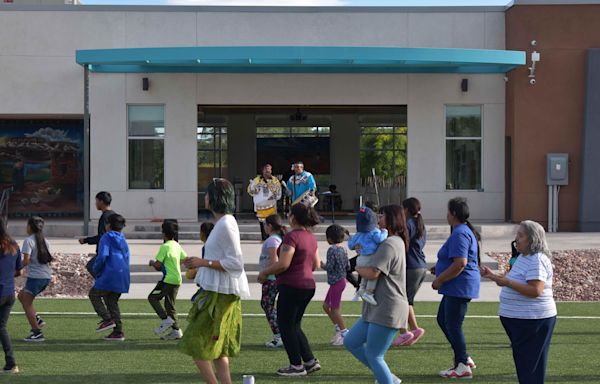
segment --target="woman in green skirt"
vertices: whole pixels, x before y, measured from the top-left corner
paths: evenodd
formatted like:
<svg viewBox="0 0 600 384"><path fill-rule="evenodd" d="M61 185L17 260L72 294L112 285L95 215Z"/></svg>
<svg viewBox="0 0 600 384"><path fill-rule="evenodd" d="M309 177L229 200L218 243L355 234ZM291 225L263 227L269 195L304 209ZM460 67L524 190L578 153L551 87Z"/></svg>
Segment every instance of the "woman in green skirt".
<svg viewBox="0 0 600 384"><path fill-rule="evenodd" d="M189 323L178 346L179 351L192 356L206 383L213 384L221 383L230 384L229 357L236 357L240 351L242 322L241 298L249 298L249 287L243 264L239 230L236 220L232 215L235 205L235 195L233 185L227 179L215 179L209 184L205 200L205 207L213 212L215 217L215 225L205 245L205 258L191 257L187 258L184 263L187 268L199 268L195 280L200 287L200 291L195 297L188 318ZM213 362L216 369L216 376L213 370Z"/></svg>

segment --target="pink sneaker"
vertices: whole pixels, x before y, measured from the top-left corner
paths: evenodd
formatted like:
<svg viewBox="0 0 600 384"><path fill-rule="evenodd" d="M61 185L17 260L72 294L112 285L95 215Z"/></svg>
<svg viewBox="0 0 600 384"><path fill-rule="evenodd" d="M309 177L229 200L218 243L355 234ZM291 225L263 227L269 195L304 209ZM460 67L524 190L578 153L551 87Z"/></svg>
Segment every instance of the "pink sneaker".
<svg viewBox="0 0 600 384"><path fill-rule="evenodd" d="M410 346L414 344L425 334L425 330L422 328L418 328L412 331L411 331L414 336L414 337L403 344L402 345L406 346Z"/></svg>
<svg viewBox="0 0 600 384"><path fill-rule="evenodd" d="M406 333L402 333L398 335L398 337L392 343L394 347L403 346L408 342L414 338L414 334L412 332L408 331Z"/></svg>

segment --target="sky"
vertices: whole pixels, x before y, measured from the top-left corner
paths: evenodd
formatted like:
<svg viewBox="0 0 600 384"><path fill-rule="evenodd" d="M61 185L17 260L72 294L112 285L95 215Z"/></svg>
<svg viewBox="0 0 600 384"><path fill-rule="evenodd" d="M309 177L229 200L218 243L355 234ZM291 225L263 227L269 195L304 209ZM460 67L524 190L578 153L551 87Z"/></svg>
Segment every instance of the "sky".
<svg viewBox="0 0 600 384"><path fill-rule="evenodd" d="M233 5L258 6L466 6L503 6L508 4L511 0L80 0L84 4L118 4L151 5Z"/></svg>

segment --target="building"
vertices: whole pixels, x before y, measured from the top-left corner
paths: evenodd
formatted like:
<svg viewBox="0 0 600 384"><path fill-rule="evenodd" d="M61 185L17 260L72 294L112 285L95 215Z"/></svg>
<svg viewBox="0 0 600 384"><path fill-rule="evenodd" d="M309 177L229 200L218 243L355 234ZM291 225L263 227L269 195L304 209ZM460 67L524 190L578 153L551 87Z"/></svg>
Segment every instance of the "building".
<svg viewBox="0 0 600 384"><path fill-rule="evenodd" d="M362 199L375 199L371 169L375 168L382 203L397 202L404 196L417 196L423 203L423 215L430 220L444 220L447 199L459 195L469 198L473 220L490 221L520 220L522 208L532 196L523 194L518 166L523 149L518 134L510 144L513 151L507 155L507 137L529 129L515 123L522 105L514 95L531 89L517 84L527 82L526 56L530 48L513 43L511 18L520 12L519 2L512 7L360 8L334 7L231 7L39 6L12 5L0 6L0 36L10 36L1 40L0 131L10 125L14 137L17 124L32 134L54 122L67 138L85 148L85 134L70 131L72 123L83 127L85 67L89 75L90 151L90 194L106 189L113 193L116 209L130 219L162 217L196 220L206 183L213 177L228 177L240 192L265 161L273 164L275 173L287 179L291 162L302 159L317 177L321 190L334 183L342 194L343 210L354 210ZM3 183L19 175L19 166L4 159ZM251 211L252 202L244 193L240 193L240 210ZM546 204L547 193L536 188L535 197ZM81 187L76 201L85 202L86 189ZM535 218L543 222L542 210L535 210ZM539 83L546 57L542 51ZM535 172L545 173L544 163ZM570 194L561 192L561 201Z"/></svg>

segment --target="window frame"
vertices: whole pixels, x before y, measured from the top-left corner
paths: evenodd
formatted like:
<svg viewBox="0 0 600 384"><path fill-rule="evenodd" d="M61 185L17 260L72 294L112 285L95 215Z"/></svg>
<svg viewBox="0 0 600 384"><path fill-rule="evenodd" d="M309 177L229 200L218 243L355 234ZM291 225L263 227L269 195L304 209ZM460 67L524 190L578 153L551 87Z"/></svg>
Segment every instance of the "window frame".
<svg viewBox="0 0 600 384"><path fill-rule="evenodd" d="M444 192L484 192L484 125L484 104L444 104L444 121L443 125L444 135L443 150L444 188ZM451 189L448 188L447 151L447 145L448 141L457 141L462 140L480 141L480 188L466 189L457 188ZM475 106L479 107L480 115L480 136L447 136L447 125L448 107L473 107Z"/></svg>
<svg viewBox="0 0 600 384"><path fill-rule="evenodd" d="M127 172L126 177L127 191L166 191L166 174L165 170L167 165L167 159L165 155L166 151L167 125L166 123L167 119L167 111L165 103L126 103L126 128L125 132L127 144L126 147L126 158ZM149 140L161 140L163 143L163 173L162 188L131 188L130 171L130 140L142 141ZM132 106L151 106L162 107L163 111L163 118L164 134L161 136L130 136L129 129L130 120L129 119L130 113L129 108Z"/></svg>
<svg viewBox="0 0 600 384"><path fill-rule="evenodd" d="M360 123L359 148L359 179L364 178L360 174L361 166L360 162L363 152L392 152L393 163L396 164L397 154L400 153L404 153L404 157L406 162L406 171L408 171L408 128L406 124L368 123ZM395 138L403 136L407 137L406 145L404 149L397 147L397 140L394 140L393 148L371 149L363 148L361 144L363 136L379 136L381 135L391 135ZM373 133L364 133L362 130L366 128L392 128L391 132ZM392 180L394 180L401 174L396 172L396 167L392 167L393 171ZM399 130L405 131L402 134Z"/></svg>

